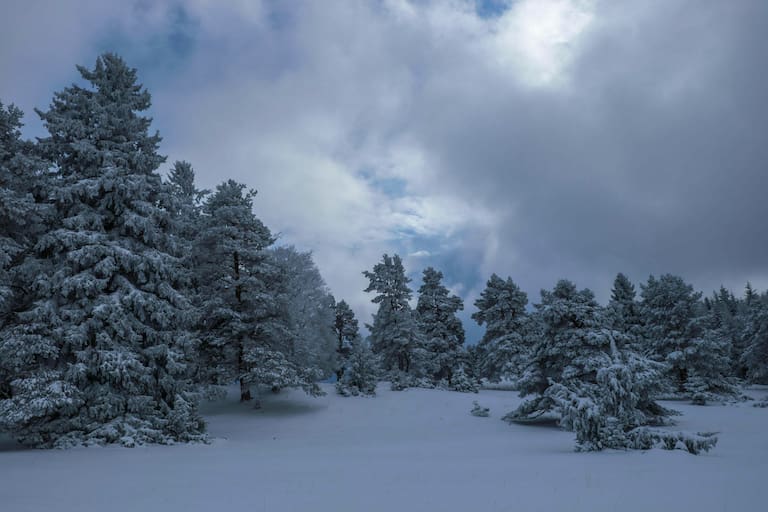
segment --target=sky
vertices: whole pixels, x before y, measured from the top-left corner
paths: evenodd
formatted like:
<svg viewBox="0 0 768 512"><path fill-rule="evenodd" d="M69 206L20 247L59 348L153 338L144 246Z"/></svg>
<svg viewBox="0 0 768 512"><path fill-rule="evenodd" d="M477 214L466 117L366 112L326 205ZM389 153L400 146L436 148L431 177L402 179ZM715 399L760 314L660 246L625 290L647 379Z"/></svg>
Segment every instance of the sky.
<svg viewBox="0 0 768 512"><path fill-rule="evenodd" d="M421 270L430 265L444 271L446 284L465 301L464 321L471 342L481 334L469 317L490 273L512 277L534 302L559 279L568 278L606 302L614 276L622 271L638 284L652 274L676 273L707 294L722 284L740 294L748 280L760 291L768 287L768 5L764 0L294 0L185 1L5 0L0 18L0 100L23 108L29 138L46 132L32 109L47 109L53 93L79 79L75 64L92 67L99 53L113 51L124 57L153 96L153 128L160 131L166 171L175 159L192 162L202 189L232 177L258 190L254 212L280 237L279 243L311 251L334 296L350 303L364 323L375 310L362 275L386 254L400 253L417 289Z"/></svg>

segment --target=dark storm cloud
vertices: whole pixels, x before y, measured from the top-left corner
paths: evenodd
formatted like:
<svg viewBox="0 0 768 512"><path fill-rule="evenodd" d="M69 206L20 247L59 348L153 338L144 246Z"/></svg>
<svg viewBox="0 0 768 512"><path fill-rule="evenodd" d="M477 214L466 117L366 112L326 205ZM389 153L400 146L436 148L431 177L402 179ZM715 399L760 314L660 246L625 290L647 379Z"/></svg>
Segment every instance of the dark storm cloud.
<svg viewBox="0 0 768 512"><path fill-rule="evenodd" d="M606 6L593 30L580 43L579 55L571 65L569 83L561 88L513 89L504 84L478 85L488 90L481 96L467 94L461 84L453 88L440 85L420 103L413 129L439 161L443 174L477 204L489 205L504 214L498 270L509 273L533 291L566 276L585 286L605 288L618 270L643 279L650 273L676 272L708 290L722 282L739 286L748 279L762 280L768 273L768 203L763 199L768 188L768 67L768 42L768 4L761 2L624 2ZM505 262L505 247L517 257Z"/></svg>
<svg viewBox="0 0 768 512"><path fill-rule="evenodd" d="M82 2L10 2L0 20L0 100L19 102L29 115L33 106L45 108L53 92L75 79L74 63L91 65L99 51L114 50L126 56L153 93L155 124L165 138L162 150L171 158L192 161L204 188L231 176L259 190L256 212L287 241L312 250L333 291L354 305L365 321L372 310L360 270L372 267L384 251L411 254L409 270L417 274L426 263L444 268L447 282L464 296L468 310L491 272L513 276L536 302L539 288L551 288L558 278L568 277L606 299L613 276L621 270L638 282L652 273L677 272L707 292L722 282L737 290L749 279L759 288L768 287L767 187L768 2L754 1L630 0L620 2L583 0L444 1L298 2L289 10L280 2Z"/></svg>

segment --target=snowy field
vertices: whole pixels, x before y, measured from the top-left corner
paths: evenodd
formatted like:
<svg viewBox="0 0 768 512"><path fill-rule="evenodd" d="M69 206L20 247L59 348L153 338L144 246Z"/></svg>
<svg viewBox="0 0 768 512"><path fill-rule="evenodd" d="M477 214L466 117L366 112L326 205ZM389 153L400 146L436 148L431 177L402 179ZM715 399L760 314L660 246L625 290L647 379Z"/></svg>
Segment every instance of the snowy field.
<svg viewBox="0 0 768 512"><path fill-rule="evenodd" d="M520 402L514 392L484 391L478 395L421 389L393 392L381 384L376 398L342 398L331 393L315 400L295 390L265 397L262 411L232 400L205 406L213 444L129 448L113 447L57 451L21 450L6 440L0 444L0 509L4 512L175 511L366 511L651 511L759 511L768 503L768 409L753 408L751 403L698 407L680 403L666 403L682 412L677 429L720 431L720 442L712 452L695 457L682 451L574 453L572 434L552 427L508 425L498 419ZM469 415L473 399L490 408L492 417L480 418ZM753 396L763 397L768 391L752 391Z"/></svg>

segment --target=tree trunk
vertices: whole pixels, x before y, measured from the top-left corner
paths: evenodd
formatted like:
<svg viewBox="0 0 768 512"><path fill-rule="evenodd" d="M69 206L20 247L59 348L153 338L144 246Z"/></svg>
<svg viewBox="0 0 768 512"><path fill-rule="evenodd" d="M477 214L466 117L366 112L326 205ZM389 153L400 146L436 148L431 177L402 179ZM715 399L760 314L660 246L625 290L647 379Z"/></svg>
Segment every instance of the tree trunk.
<svg viewBox="0 0 768 512"><path fill-rule="evenodd" d="M252 400L252 394L251 396L250 386L245 382L242 377L240 380L240 402L243 402Z"/></svg>
<svg viewBox="0 0 768 512"><path fill-rule="evenodd" d="M240 303L241 301L241 293L242 291L241 286L239 283L240 276L239 261L239 254L236 250L233 254L233 262L234 278L237 283L235 287L235 293L237 302Z"/></svg>

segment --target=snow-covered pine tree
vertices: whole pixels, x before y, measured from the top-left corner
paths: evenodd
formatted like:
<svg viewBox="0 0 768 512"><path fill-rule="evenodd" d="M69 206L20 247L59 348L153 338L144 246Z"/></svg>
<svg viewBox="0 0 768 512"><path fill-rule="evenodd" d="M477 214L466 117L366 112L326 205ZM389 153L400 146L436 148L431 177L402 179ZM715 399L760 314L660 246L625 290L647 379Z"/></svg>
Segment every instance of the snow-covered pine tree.
<svg viewBox="0 0 768 512"><path fill-rule="evenodd" d="M336 349L337 367L336 372L337 381L341 381L352 349L352 344L359 336L359 326L353 311L345 301L342 300L334 305L334 323L333 328L336 344Z"/></svg>
<svg viewBox="0 0 768 512"><path fill-rule="evenodd" d="M481 353L476 343L475 345L466 345L463 357L463 368L466 375L476 383L480 383L482 377L481 372L482 361L481 360Z"/></svg>
<svg viewBox="0 0 768 512"><path fill-rule="evenodd" d="M367 343L358 336L356 336L351 341L349 345L349 353L344 362L345 365L341 379L336 384L336 391L343 396L350 396L365 395L374 396L377 384L379 371L376 357L370 349Z"/></svg>
<svg viewBox="0 0 768 512"><path fill-rule="evenodd" d="M199 355L200 379L202 384L223 385L238 380L240 385L241 401L248 401L252 399L245 353L254 344L253 335L258 327L260 313L274 308L274 299L269 294L262 274L267 266L266 248L274 241L269 229L253 214L253 198L257 193L230 179L218 186L203 204L203 213L198 233L193 243L192 259L198 290L196 303L198 311Z"/></svg>
<svg viewBox="0 0 768 512"><path fill-rule="evenodd" d="M759 297L752 288L750 283L746 284L744 296L740 299L736 299L735 310L732 327L735 331L732 336L733 341L731 353L732 365L732 374L736 379L743 380L747 380L748 369L744 362L744 355L748 347L748 342L746 338L747 330L750 319L752 315L752 304L759 301Z"/></svg>
<svg viewBox="0 0 768 512"><path fill-rule="evenodd" d="M645 353L646 349L643 337L643 326L639 303L636 299L636 292L635 287L629 279L620 272L615 279L606 313L610 327L623 333L630 349L640 354Z"/></svg>
<svg viewBox="0 0 768 512"><path fill-rule="evenodd" d="M709 302L710 306L706 311L705 326L708 331L716 331L716 336L725 340L730 356L728 376L736 378L742 378L747 374L741 363L741 357L745 349L743 335L746 324L743 312L743 301L736 299L732 292L721 286L719 290L713 294Z"/></svg>
<svg viewBox="0 0 768 512"><path fill-rule="evenodd" d="M620 352L612 342L611 364L598 369L595 382L573 380L563 383L553 382L546 392L558 413L560 425L576 433L576 451L594 451L606 448L621 449L648 449L658 446L671 450L682 444L692 455L711 449L718 441L712 433L689 433L649 428L649 425L667 424L667 416L677 413L663 408L654 402L652 397L660 390L663 365L649 360L630 351Z"/></svg>
<svg viewBox="0 0 768 512"><path fill-rule="evenodd" d="M295 341L292 348L291 359L300 366L320 368L324 377L330 376L336 368L336 339L333 329L335 319L334 300L312 257L312 252L300 252L292 246L281 246L269 250L269 255L274 265L280 270L282 295L285 301L288 326Z"/></svg>
<svg viewBox="0 0 768 512"><path fill-rule="evenodd" d="M517 377L525 366L528 353L527 339L528 316L526 312L527 296L509 276L505 281L494 273L487 282L486 287L474 304L478 310L471 317L480 325L486 325L486 330L478 345L478 350L481 362L481 376L497 382L504 376Z"/></svg>
<svg viewBox="0 0 768 512"><path fill-rule="evenodd" d="M761 297L756 294L748 301L748 311L746 315L746 325L744 331L745 350L742 356L742 363L746 369L746 376L750 381L763 384L768 384L768 294Z"/></svg>
<svg viewBox="0 0 768 512"><path fill-rule="evenodd" d="M338 368L336 372L337 379L336 390L341 396L375 395L379 370L376 357L368 345L360 336L358 322L353 312L347 303L343 300L334 305L335 315L334 330L337 347L337 362Z"/></svg>
<svg viewBox="0 0 768 512"><path fill-rule="evenodd" d="M462 367L463 352L462 348L465 340L465 333L460 319L456 316L457 312L463 310L463 302L460 297L450 294L449 290L442 284L443 274L431 267L427 267L423 272L423 283L418 291L419 295L416 309L417 323L422 335L427 358L425 369L429 371L428 377L436 383L446 379L450 387L455 372Z"/></svg>
<svg viewBox="0 0 768 512"><path fill-rule="evenodd" d="M21 140L22 112L14 105L4 106L0 101L0 227L0 325L0 330L20 322L16 314L29 306L28 284L40 270L34 263L34 259L27 258L38 238L45 228L44 222L47 211L44 182L48 165L36 155L34 144ZM19 363L17 356L24 352L31 358L31 353L25 351L19 352L19 348L0 339L0 399L10 398L11 383Z"/></svg>
<svg viewBox="0 0 768 512"><path fill-rule="evenodd" d="M578 291L571 282L562 280L552 292L542 291L542 302L536 305L536 315L542 326L534 345L528 367L518 383L521 396L534 395L503 419L516 422L533 420L546 413L552 413L565 429L576 431L578 450L598 450L606 447L617 448L633 448L640 447L637 437L641 435L639 428L664 422L666 416L672 413L656 404L652 399L660 387L660 373L664 367L632 352L626 335L611 328L612 321L595 301L593 293L587 289ZM641 431L650 440L648 431Z"/></svg>
<svg viewBox="0 0 768 512"><path fill-rule="evenodd" d="M56 172L49 192L57 223L41 237L35 248L35 257L49 267L29 283L35 302L19 315L20 323L2 333L3 344L18 346L19 373L12 384L12 398L0 402L0 414L6 427L20 441L38 446L62 446L78 443L119 443L166 442L199 439L204 426L196 411L196 398L187 375L187 333L179 329L187 310L187 302L176 286L185 277L177 259L172 256L171 220L168 191L156 171L164 158L157 153L159 134L149 135L150 119L139 114L150 107L150 95L136 80L136 71L114 54L100 55L93 70L77 67L89 87L71 86L55 94L50 110L39 113L50 135L38 142L43 155L55 164Z"/></svg>
<svg viewBox="0 0 768 512"><path fill-rule="evenodd" d="M293 358L295 351L295 333L291 330L284 276L266 250L274 241L269 229L253 214L253 199L256 193L239 183L229 180L218 186L204 203L201 229L194 243L194 265L199 291L198 299L200 378L205 384L224 385L239 380L241 401L252 400L252 387L268 387L272 388L301 387L313 395L320 392L314 380L318 375L311 369L297 363Z"/></svg>
<svg viewBox="0 0 768 512"><path fill-rule="evenodd" d="M409 301L411 297L411 290L408 286L410 280L406 275L401 259L397 254L391 257L385 253L381 263L376 264L372 271L364 271L363 275L369 280L369 285L364 291L378 293L371 301L379 305L373 324L368 326L370 333L370 342L373 352L380 357L383 369L389 378L395 380L398 388L407 387L410 379L423 376L419 363L423 360L424 352L419 331Z"/></svg>
<svg viewBox="0 0 768 512"><path fill-rule="evenodd" d="M606 328L604 316L590 289L577 290L574 284L566 280L560 280L552 291L541 290L541 302L535 305L536 313L542 323L542 331L535 339L526 369L517 384L522 397L535 395L522 403L518 409L505 418L511 421L523 421L535 418L554 409L556 404L548 390L555 383L564 384L573 381L595 383L599 369L607 367L611 364L610 354L611 344L620 333Z"/></svg>
<svg viewBox="0 0 768 512"><path fill-rule="evenodd" d="M172 196L175 200L174 209L175 224L174 235L180 240L180 244L183 248L182 252L186 255L191 251L191 246L199 230L203 198L211 191L198 189L195 183L195 172L191 164L185 161L176 161L170 171L166 182L170 185Z"/></svg>
<svg viewBox="0 0 768 512"><path fill-rule="evenodd" d="M193 260L193 243L201 228L202 200L210 191L197 189L195 182L195 173L190 163L183 161L176 161L170 171L166 182L170 189L171 203L169 210L172 214L174 245L174 253L179 259L184 268L186 278L177 289L193 304L199 291ZM199 375L201 368L197 355L197 346L200 340L195 336L189 349L192 356L191 372L196 383L200 380ZM186 322L184 326L178 325L193 333L198 324L197 309L193 307L185 318Z"/></svg>
<svg viewBox="0 0 768 512"><path fill-rule="evenodd" d="M691 285L685 283L681 277L666 274L657 279L652 275L641 290L645 335L651 349L651 357L668 365L667 377L673 391L693 398L698 402L719 394L733 394L734 388L728 377L730 370L730 340L713 331L707 331L703 307L700 302L701 294L694 291Z"/></svg>

